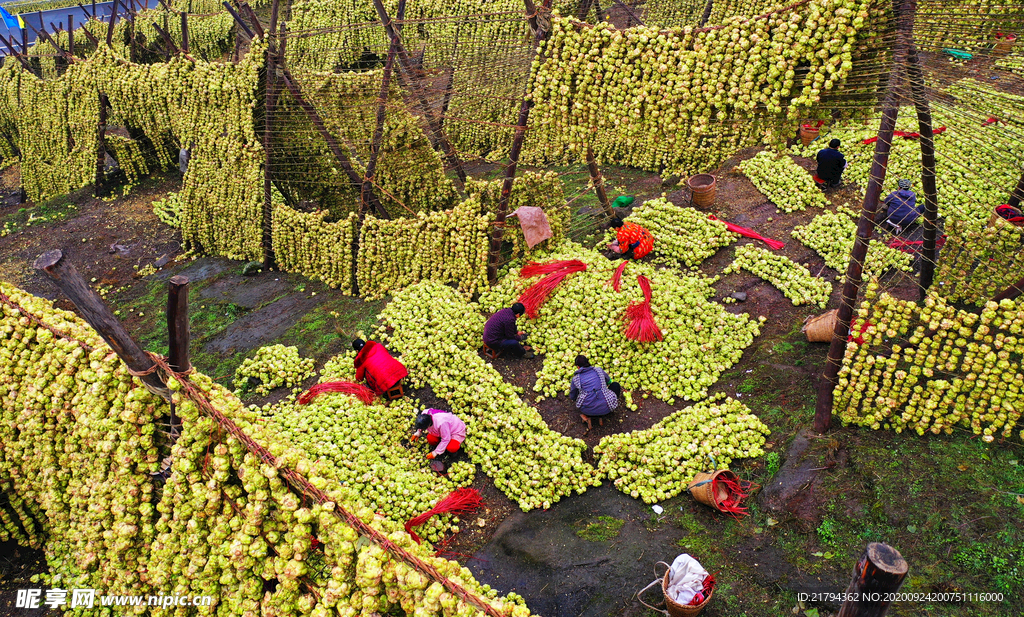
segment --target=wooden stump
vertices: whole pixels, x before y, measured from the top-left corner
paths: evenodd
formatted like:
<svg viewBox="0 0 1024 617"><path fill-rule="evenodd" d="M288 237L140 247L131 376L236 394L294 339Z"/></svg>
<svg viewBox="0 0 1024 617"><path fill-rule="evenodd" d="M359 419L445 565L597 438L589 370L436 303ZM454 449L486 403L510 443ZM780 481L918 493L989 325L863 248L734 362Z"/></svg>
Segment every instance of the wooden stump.
<svg viewBox="0 0 1024 617"><path fill-rule="evenodd" d="M891 603L889 596L899 589L908 571L908 564L896 549L884 543L871 543L866 548L854 571L852 580L847 590L848 599L841 608L838 617L881 617L886 614Z"/></svg>

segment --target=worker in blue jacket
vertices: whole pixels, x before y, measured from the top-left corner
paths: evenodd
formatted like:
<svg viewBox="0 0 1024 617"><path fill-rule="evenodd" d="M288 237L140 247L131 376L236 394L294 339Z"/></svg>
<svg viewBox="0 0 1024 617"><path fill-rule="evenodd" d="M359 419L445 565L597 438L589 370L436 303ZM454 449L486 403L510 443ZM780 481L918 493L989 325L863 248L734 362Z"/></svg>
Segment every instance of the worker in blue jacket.
<svg viewBox="0 0 1024 617"><path fill-rule="evenodd" d="M924 211L923 205L917 204L916 194L910 190L911 184L909 180L901 179L897 181L898 189L890 194L882 201L888 206L886 216L882 226L897 235L914 224Z"/></svg>

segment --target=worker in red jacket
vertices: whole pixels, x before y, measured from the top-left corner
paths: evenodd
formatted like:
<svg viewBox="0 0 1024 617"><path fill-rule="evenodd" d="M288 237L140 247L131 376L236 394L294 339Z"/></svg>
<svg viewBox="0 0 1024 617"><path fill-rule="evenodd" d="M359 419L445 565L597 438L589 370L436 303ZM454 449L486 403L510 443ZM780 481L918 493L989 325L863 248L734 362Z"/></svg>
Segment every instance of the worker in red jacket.
<svg viewBox="0 0 1024 617"><path fill-rule="evenodd" d="M610 227L617 229L616 234L616 240L609 245L609 249L621 255L625 259L641 259L653 250L654 238L650 231L640 225L630 222L625 222L615 217L610 223Z"/></svg>
<svg viewBox="0 0 1024 617"><path fill-rule="evenodd" d="M360 382L365 378L367 385L378 394L383 394L388 390L392 388L402 379L409 374L405 366L400 362L393 358L383 345L371 340L365 342L361 339L355 339L351 345L358 353L354 361L356 372L356 381Z"/></svg>

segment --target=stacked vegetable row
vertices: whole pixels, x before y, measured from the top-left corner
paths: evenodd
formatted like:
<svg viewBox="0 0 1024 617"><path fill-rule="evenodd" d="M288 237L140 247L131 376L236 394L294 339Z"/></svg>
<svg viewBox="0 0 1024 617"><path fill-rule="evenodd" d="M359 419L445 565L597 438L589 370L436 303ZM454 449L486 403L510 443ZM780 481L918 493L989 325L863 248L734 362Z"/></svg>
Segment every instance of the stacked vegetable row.
<svg viewBox="0 0 1024 617"><path fill-rule="evenodd" d="M726 246L737 240L741 236L729 231L725 223L709 219L707 214L690 207L679 207L663 198L655 198L636 206L625 220L642 226L656 234L655 253L661 260L679 266L696 266L716 253L721 247ZM614 229L609 234L608 241L614 237Z"/></svg>
<svg viewBox="0 0 1024 617"><path fill-rule="evenodd" d="M599 470L613 480L617 489L647 503L662 501L680 494L697 473L708 468L708 457L712 457L718 469L727 469L734 459L762 457L765 438L771 431L745 405L731 398L718 402L720 395L674 413L646 430L611 435L603 438L594 451L599 457Z"/></svg>
<svg viewBox="0 0 1024 617"><path fill-rule="evenodd" d="M274 465L256 456L181 393L181 384L170 380L183 429L172 450L170 476L156 495L151 474L160 468L160 448L167 447L155 421L170 411L167 402L148 393L125 369L97 335L72 314L53 309L50 303L5 285L0 289L0 439L0 479L6 500L0 511L0 539L44 547L49 570L39 581L48 587L98 589L107 594L154 595L210 595L215 605L198 609L203 614L272 613L283 616L345 614L397 611L433 616L478 615L482 613L379 545L386 540L435 569L443 577L515 617L530 615L518 595L501 599L458 564L433 557L429 545L416 545L397 522L374 515L354 488L332 481L333 463L311 461L305 451L276 436L275 429L202 374L193 373L191 379L219 411L275 457ZM295 471L326 492L331 502L313 503L292 491L282 477L287 468ZM344 507L370 529L357 530L334 514ZM301 421L294 414L280 419L289 431L301 432ZM264 584L272 579L277 583L269 592Z"/></svg>
<svg viewBox="0 0 1024 617"><path fill-rule="evenodd" d="M274 208L272 233L275 258L281 270L300 273L308 277L318 279L335 288L351 293L352 275L352 248L356 215L351 213L346 219L335 222L326 222L326 212L304 213L280 204Z"/></svg>
<svg viewBox="0 0 1024 617"><path fill-rule="evenodd" d="M489 216L480 214L481 206L478 199L471 197L452 209L442 212L420 213L414 217L391 220L385 220L367 216L361 229L357 273L360 294L365 297L377 298L423 280L455 283L464 291L470 292L482 290L487 284L486 271L488 242Z"/></svg>
<svg viewBox="0 0 1024 617"><path fill-rule="evenodd" d="M759 331L759 323L744 314L733 315L708 299L715 294L711 280L698 276L689 277L639 262L630 262L622 279L621 292L616 292L610 282L618 263L576 245L567 243L534 259L548 260L580 259L588 265L587 269L563 280L540 309L538 318L522 325L530 334L530 343L545 359L534 389L549 398L564 392L575 369L574 360L577 354L585 354L595 366L600 366L627 390L642 390L673 405L676 398L698 401L721 374L737 361ZM626 340L623 316L630 302L645 299L636 277L642 274L650 280L652 289L652 312L664 336L664 341L644 344ZM509 305L535 280L521 280L516 269L480 298L481 307L488 313Z"/></svg>
<svg viewBox="0 0 1024 617"><path fill-rule="evenodd" d="M827 266L842 273L846 272L856 235L857 223L857 213L847 205L839 205L834 212L828 210L817 216L805 225L794 227L792 236L821 256ZM870 244L864 268L865 273L880 275L891 268L909 272L912 268L912 255L891 247L873 238Z"/></svg>
<svg viewBox="0 0 1024 617"><path fill-rule="evenodd" d="M387 342L389 349L400 352L402 361L411 373L408 380L413 387L430 386L435 394L449 403L452 412L467 423L466 451L499 488L523 510L546 508L573 492L582 493L589 487L599 485L600 478L595 469L581 459L586 447L582 441L566 437L550 429L536 409L520 400L522 389L509 385L478 353L484 322L477 305L469 303L456 290L434 281L424 281L397 293L380 315L382 322L379 337Z"/></svg>
<svg viewBox="0 0 1024 617"><path fill-rule="evenodd" d="M817 187L810 173L798 165L788 156L775 156L767 151L763 151L740 164L738 168L750 179L754 186L778 207L782 211L788 213L805 210L808 206L827 207L829 202Z"/></svg>
<svg viewBox="0 0 1024 617"><path fill-rule="evenodd" d="M1021 400L1024 381L1022 367L1024 312L1014 301L988 302L979 314L958 310L933 293L926 298L923 307L879 293L877 283L870 283L856 315L855 332L866 321L868 325L861 334L863 343L856 339L848 347L835 391L835 408L844 423L878 428L949 434L957 426L968 428L990 443L997 436L1010 437L1019 426L1019 420L1024 404Z"/></svg>
<svg viewBox="0 0 1024 617"><path fill-rule="evenodd" d="M956 219L949 220L946 225L947 242L940 254L937 279L943 282L939 292L950 302L962 301L982 305L989 299L1021 278L1022 254L1022 243L1024 239L1024 230L996 215L991 225L978 229Z"/></svg>
<svg viewBox="0 0 1024 617"><path fill-rule="evenodd" d="M723 271L723 275L744 269L772 284L796 306L807 304L815 304L821 308L825 307L832 293L832 285L827 281L810 274L806 268L783 256L748 243L737 248L734 261Z"/></svg>
<svg viewBox="0 0 1024 617"><path fill-rule="evenodd" d="M755 142L760 135L754 115L786 113L794 119L828 92L838 89L852 72L854 46L871 32L871 0L813 0L797 9L760 19L728 21L720 29L660 31L657 27L637 27L622 32L603 22L590 27L577 27L568 19L555 19L553 34L545 46L546 62L535 67L532 94L535 106L530 119L536 131L530 143L533 160L578 161L589 145L602 160L686 176L714 166L726 153ZM808 69L798 83L796 68L805 65Z"/></svg>

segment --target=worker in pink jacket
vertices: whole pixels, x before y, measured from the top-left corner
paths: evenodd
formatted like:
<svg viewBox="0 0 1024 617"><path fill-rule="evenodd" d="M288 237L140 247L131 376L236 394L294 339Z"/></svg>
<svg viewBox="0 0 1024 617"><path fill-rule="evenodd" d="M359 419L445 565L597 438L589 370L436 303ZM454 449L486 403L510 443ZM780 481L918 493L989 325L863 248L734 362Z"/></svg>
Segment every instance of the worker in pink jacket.
<svg viewBox="0 0 1024 617"><path fill-rule="evenodd" d="M433 446L434 450L427 454L427 458L432 460L443 455L445 459L458 452L466 437L466 424L451 413L436 409L428 409L417 417L415 424L416 430L411 439L416 440L426 429L428 445Z"/></svg>

